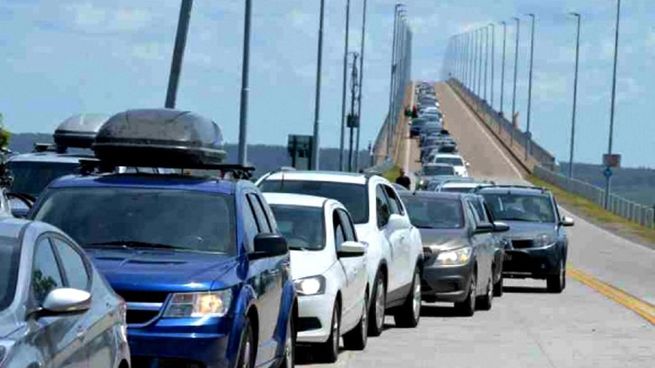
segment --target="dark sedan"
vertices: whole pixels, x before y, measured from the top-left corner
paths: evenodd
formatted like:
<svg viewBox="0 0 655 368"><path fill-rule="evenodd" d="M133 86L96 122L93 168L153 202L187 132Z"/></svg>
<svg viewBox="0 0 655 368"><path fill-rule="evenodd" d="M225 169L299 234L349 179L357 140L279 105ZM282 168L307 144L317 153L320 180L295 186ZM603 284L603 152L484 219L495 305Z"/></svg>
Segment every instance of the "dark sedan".
<svg viewBox="0 0 655 368"><path fill-rule="evenodd" d="M417 192L413 193L400 193L413 225L417 227L421 233L425 259L422 278L423 300L430 302L454 302L457 310L461 315L471 316L477 308L487 310L491 308L493 297L493 275L495 247L492 232L497 231L507 231L507 226L501 223L494 224L482 221L476 213L473 200L474 196L452 193Z"/></svg>
<svg viewBox="0 0 655 368"><path fill-rule="evenodd" d="M573 226L573 220L565 216L560 216L554 196L547 190L535 187L513 186L490 186L478 189L478 193L484 197L491 210L495 219L505 222L512 228L507 235L509 242L509 246L506 252L503 268L503 277L547 279L547 290L557 293L562 292L566 285L566 267L568 240L564 227Z"/></svg>

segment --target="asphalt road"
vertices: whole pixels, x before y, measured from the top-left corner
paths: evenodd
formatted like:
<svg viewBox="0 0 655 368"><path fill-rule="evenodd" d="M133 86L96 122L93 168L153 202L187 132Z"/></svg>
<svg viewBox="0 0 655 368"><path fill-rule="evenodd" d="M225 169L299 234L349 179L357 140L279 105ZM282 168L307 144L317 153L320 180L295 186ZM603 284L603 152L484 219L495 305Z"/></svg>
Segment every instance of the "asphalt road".
<svg viewBox="0 0 655 368"><path fill-rule="evenodd" d="M545 281L507 280L504 297L495 299L492 311L479 311L471 318L455 317L449 304L424 304L421 321L417 329L396 329L389 318L389 328L381 337L369 339L369 345L364 352L343 351L335 365L304 364L308 367L328 366L341 367L467 367L504 368L521 367L580 368L655 367L655 326L629 308L610 299L598 291L569 277L566 290L561 294L545 293ZM570 230L569 264L642 300L653 302L655 290L655 252L642 246L618 237L575 216L576 226ZM504 183L522 183L520 173L485 129L446 86L439 84L437 91L448 128L458 141L461 153L471 164L470 171L472 175L491 179ZM402 164L410 172L418 169L416 143L411 143Z"/></svg>

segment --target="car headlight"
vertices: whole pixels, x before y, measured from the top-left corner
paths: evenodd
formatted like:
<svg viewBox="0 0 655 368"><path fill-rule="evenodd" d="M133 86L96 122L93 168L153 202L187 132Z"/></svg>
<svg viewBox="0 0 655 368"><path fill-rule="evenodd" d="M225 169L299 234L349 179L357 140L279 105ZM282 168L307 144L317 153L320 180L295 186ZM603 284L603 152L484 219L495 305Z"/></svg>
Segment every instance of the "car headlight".
<svg viewBox="0 0 655 368"><path fill-rule="evenodd" d="M218 317L222 317L226 315L230 306L232 298L232 289L228 289L218 291L191 293L179 293L173 294L164 314L164 317L173 318L183 318Z"/></svg>
<svg viewBox="0 0 655 368"><path fill-rule="evenodd" d="M325 277L320 275L294 280L294 284L297 292L299 295L306 296L323 294L325 291Z"/></svg>
<svg viewBox="0 0 655 368"><path fill-rule="evenodd" d="M466 264L470 260L472 252L472 247L464 247L458 249L447 251L442 252L437 255L436 262L437 265L448 266L453 266Z"/></svg>
<svg viewBox="0 0 655 368"><path fill-rule="evenodd" d="M534 246L537 247L545 247L555 242L555 237L551 234L543 233L535 237L534 242Z"/></svg>

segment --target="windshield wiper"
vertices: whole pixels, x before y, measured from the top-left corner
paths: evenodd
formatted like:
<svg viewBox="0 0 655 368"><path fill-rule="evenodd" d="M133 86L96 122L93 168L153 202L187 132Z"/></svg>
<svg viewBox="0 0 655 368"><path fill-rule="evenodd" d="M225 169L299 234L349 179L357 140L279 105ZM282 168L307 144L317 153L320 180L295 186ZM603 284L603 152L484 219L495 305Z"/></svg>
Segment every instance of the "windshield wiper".
<svg viewBox="0 0 655 368"><path fill-rule="evenodd" d="M116 240L112 241L107 241L95 242L86 244L86 246L92 247L95 246L117 246L123 248L142 248L165 249L180 249L178 247L166 244L156 243L137 241Z"/></svg>

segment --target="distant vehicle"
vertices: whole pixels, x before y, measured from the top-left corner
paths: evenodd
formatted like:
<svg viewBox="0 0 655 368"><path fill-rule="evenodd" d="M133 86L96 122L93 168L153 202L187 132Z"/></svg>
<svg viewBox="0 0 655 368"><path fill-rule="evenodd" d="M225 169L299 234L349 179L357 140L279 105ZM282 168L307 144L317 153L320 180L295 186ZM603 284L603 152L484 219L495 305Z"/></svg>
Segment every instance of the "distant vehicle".
<svg viewBox="0 0 655 368"><path fill-rule="evenodd" d="M5 218L0 221L0 367L102 367L121 368L130 366L130 354L126 337L125 302L115 294L75 242L57 228L40 222Z"/></svg>
<svg viewBox="0 0 655 368"><path fill-rule="evenodd" d="M418 188L424 189L429 181L433 180L438 177L445 176L449 177L456 176L455 170L453 166L448 164L427 164L419 171L415 174L419 177L418 182Z"/></svg>
<svg viewBox="0 0 655 368"><path fill-rule="evenodd" d="M420 274L422 266L422 253L420 235L418 231L411 223L404 206L392 184L380 176L369 176L336 172L278 172L262 179L258 184L262 191L304 194L336 199L348 209L354 222L358 239L368 244L367 267L371 293L369 313L369 335L374 336L380 335L384 326L384 318L387 310L394 315L396 323L399 327L416 327L420 318Z"/></svg>
<svg viewBox="0 0 655 368"><path fill-rule="evenodd" d="M416 192L411 194L402 194L402 199L406 204L413 224L420 228L426 260L423 276L423 300L430 302L453 302L459 313L466 316L472 316L476 309L488 310L492 308L494 267L499 267L495 263L495 249L492 233L508 230L507 225L500 223L490 223L479 218L473 207L470 197L460 194L425 192Z"/></svg>
<svg viewBox="0 0 655 368"><path fill-rule="evenodd" d="M464 183L471 182L475 182L475 179L468 177L463 177L456 175L450 176L440 176L431 178L426 187L425 190L430 191L438 191L438 188L444 183L450 183L459 182Z"/></svg>
<svg viewBox="0 0 655 368"><path fill-rule="evenodd" d="M443 192L468 193L473 193L476 189L493 185L494 184L489 182L469 181L445 181L438 186L434 191Z"/></svg>
<svg viewBox="0 0 655 368"><path fill-rule="evenodd" d="M298 311L297 340L298 344L309 344L324 361L331 363L336 361L339 350L339 340L342 335L345 349L363 350L366 346L368 325L367 315L369 290L365 256L367 247L358 241L354 226L349 214L343 205L332 199L295 194L263 193L272 209L280 230L287 240L291 251L291 271L298 295Z"/></svg>
<svg viewBox="0 0 655 368"><path fill-rule="evenodd" d="M510 241L510 247L506 251L505 259L503 267L503 276L513 278L527 278L546 279L548 291L559 293L563 291L566 285L566 265L568 245L568 239L564 227L573 226L574 222L570 217L560 215L555 198L550 191L535 187L513 186L492 186L478 189L477 193L483 196L496 220L506 222L511 229L507 236Z"/></svg>
<svg viewBox="0 0 655 368"><path fill-rule="evenodd" d="M117 173L115 166L140 167L164 166L176 169L183 168L221 170L242 178L244 167L223 164L222 134L215 122L191 112L168 109L145 109L122 112L111 117L98 133L93 147L98 161L85 162L82 174L58 179L48 186L31 213L34 218L60 227L82 245L117 293L127 301L127 334L135 366L189 367L193 366L216 367L288 366L293 364L295 351L295 318L297 314L296 294L290 272L290 257L286 241L280 233L272 212L257 188L247 180L222 180L214 176L167 174Z"/></svg>
<svg viewBox="0 0 655 368"><path fill-rule="evenodd" d="M453 166L456 174L463 177L467 177L469 176L467 168L471 165L463 159L459 154L453 154L437 153L432 159L431 163L440 164L447 164Z"/></svg>

